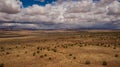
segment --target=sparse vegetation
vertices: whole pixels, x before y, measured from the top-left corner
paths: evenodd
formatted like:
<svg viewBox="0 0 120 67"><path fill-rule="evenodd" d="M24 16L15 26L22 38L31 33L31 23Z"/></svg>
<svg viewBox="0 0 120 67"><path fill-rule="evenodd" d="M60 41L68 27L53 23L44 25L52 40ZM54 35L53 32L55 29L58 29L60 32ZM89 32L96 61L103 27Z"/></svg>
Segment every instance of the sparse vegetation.
<svg viewBox="0 0 120 67"><path fill-rule="evenodd" d="M18 46L15 47L18 48Z"/></svg>
<svg viewBox="0 0 120 67"><path fill-rule="evenodd" d="M17 55L18 58L20 55Z"/></svg>
<svg viewBox="0 0 120 67"><path fill-rule="evenodd" d="M45 56L41 55L40 58L43 58Z"/></svg>
<svg viewBox="0 0 120 67"><path fill-rule="evenodd" d="M22 48L27 48L25 46Z"/></svg>
<svg viewBox="0 0 120 67"><path fill-rule="evenodd" d="M116 47L113 47L113 49L116 49Z"/></svg>
<svg viewBox="0 0 120 67"><path fill-rule="evenodd" d="M82 47L82 45L79 46Z"/></svg>
<svg viewBox="0 0 120 67"><path fill-rule="evenodd" d="M7 52L6 52L7 55L11 53Z"/></svg>
<svg viewBox="0 0 120 67"><path fill-rule="evenodd" d="M69 54L69 56L72 56L72 54Z"/></svg>
<svg viewBox="0 0 120 67"><path fill-rule="evenodd" d="M4 67L4 64L2 63L0 63L0 67Z"/></svg>
<svg viewBox="0 0 120 67"><path fill-rule="evenodd" d="M84 46L87 46L87 44L84 44Z"/></svg>
<svg viewBox="0 0 120 67"><path fill-rule="evenodd" d="M106 60L105 62L104 60L102 63L103 66L106 66L107 64Z"/></svg>
<svg viewBox="0 0 120 67"><path fill-rule="evenodd" d="M52 58L50 57L47 59L52 60Z"/></svg>
<svg viewBox="0 0 120 67"><path fill-rule="evenodd" d="M1 47L1 49L4 49L4 47Z"/></svg>
<svg viewBox="0 0 120 67"><path fill-rule="evenodd" d="M76 57L73 57L73 59L76 59Z"/></svg>
<svg viewBox="0 0 120 67"><path fill-rule="evenodd" d="M85 62L86 65L90 64L90 61L88 60L86 61Z"/></svg>
<svg viewBox="0 0 120 67"><path fill-rule="evenodd" d="M40 52L41 51L37 51L38 55Z"/></svg>
<svg viewBox="0 0 120 67"><path fill-rule="evenodd" d="M25 51L25 54L27 54L27 51Z"/></svg>
<svg viewBox="0 0 120 67"><path fill-rule="evenodd" d="M41 47L37 47L38 51L40 48Z"/></svg>
<svg viewBox="0 0 120 67"><path fill-rule="evenodd" d="M5 65L6 67L10 65L11 67L13 63L14 62L9 62L9 64L7 66L8 61L6 60L13 61L17 64L14 64L16 67L18 64L22 66L20 67L27 66L27 64L31 64L31 67L34 67L34 63L36 67L43 66L44 67L44 64L49 64L45 66L48 67L50 66L48 65L54 66L60 65L69 67L71 66L74 67L80 67L75 64L79 64L80 66L81 67L89 66L90 65L92 67L98 66L99 67L108 65L109 66L108 62L104 61L105 60L110 61L110 63L111 67L117 66L120 67L119 61L120 61L119 53L120 51L120 32L116 31L106 32L99 32L81 31L68 31L52 32L51 30L47 31L40 30L42 31L27 31L31 33L26 33L26 31L21 32L23 33L16 31L12 31L12 35L14 33L21 35L24 35L24 37L16 37L12 38L12 36L10 37L5 38L5 35L4 38L0 38L0 62L5 63ZM7 31L7 35L9 32L10 31ZM33 60L30 62L28 61ZM105 58L104 59L104 60L101 59ZM22 60L26 59L25 60L25 61ZM2 36L1 34L0 36ZM111 57L108 57L109 56ZM60 64L59 63L60 61ZM26 64L23 64L24 63ZM54 62L54 65L53 64Z"/></svg>
<svg viewBox="0 0 120 67"><path fill-rule="evenodd" d="M34 56L37 54L34 52L33 55Z"/></svg>
<svg viewBox="0 0 120 67"><path fill-rule="evenodd" d="M10 50L13 48L8 48Z"/></svg>
<svg viewBox="0 0 120 67"><path fill-rule="evenodd" d="M118 57L118 54L115 54L115 57Z"/></svg>
<svg viewBox="0 0 120 67"><path fill-rule="evenodd" d="M110 45L107 46L110 47Z"/></svg>
<svg viewBox="0 0 120 67"><path fill-rule="evenodd" d="M51 49L55 52L57 52L57 50L55 49Z"/></svg>
<svg viewBox="0 0 120 67"><path fill-rule="evenodd" d="M48 54L44 54L45 58L47 55Z"/></svg>

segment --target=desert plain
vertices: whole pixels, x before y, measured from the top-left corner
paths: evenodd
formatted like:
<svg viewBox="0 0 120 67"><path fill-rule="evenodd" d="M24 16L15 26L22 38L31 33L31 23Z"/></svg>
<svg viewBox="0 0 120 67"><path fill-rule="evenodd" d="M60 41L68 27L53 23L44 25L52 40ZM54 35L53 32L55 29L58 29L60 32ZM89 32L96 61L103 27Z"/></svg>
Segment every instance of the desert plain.
<svg viewBox="0 0 120 67"><path fill-rule="evenodd" d="M21 30L17 31L0 31L0 67L120 67L120 30L36 30L32 31L26 30Z"/></svg>

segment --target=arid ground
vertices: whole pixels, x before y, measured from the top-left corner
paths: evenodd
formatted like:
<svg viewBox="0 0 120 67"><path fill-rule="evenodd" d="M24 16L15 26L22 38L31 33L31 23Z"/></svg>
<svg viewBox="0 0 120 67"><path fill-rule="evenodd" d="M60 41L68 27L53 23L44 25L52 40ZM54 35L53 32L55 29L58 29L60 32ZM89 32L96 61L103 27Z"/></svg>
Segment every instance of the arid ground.
<svg viewBox="0 0 120 67"><path fill-rule="evenodd" d="M102 30L96 31L98 30L92 30L88 31L88 30L75 31L71 30L72 31L66 30L48 30L30 31L23 30L21 31L0 31L0 67L120 67L120 30Z"/></svg>

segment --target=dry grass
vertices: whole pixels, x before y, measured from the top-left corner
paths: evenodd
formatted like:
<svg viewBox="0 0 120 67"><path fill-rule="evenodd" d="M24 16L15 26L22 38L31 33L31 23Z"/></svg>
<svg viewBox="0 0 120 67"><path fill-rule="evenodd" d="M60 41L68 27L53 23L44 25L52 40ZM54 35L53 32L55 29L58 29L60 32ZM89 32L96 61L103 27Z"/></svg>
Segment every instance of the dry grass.
<svg viewBox="0 0 120 67"><path fill-rule="evenodd" d="M112 30L112 31L89 31L69 31L63 30L51 31L45 30L47 31L0 31L0 63L4 63L4 67L120 67L120 36L120 32L119 30L115 31Z"/></svg>

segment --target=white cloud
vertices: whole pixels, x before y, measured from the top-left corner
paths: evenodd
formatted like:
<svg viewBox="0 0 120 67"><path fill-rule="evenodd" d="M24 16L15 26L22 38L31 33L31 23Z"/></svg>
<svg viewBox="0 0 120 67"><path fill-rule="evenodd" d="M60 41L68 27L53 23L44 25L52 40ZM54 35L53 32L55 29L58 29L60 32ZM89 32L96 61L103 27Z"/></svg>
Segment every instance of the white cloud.
<svg viewBox="0 0 120 67"><path fill-rule="evenodd" d="M22 11L25 13L23 14L30 15L42 15L46 14L47 10L44 9L46 8L41 6L35 5L31 6L27 8L24 8Z"/></svg>
<svg viewBox="0 0 120 67"><path fill-rule="evenodd" d="M115 1L118 1L116 0L102 0L97 4L96 5L104 7L105 6L106 6Z"/></svg>
<svg viewBox="0 0 120 67"><path fill-rule="evenodd" d="M15 0L1 0L0 5L1 5L0 8L0 20L6 21L10 21L23 22L27 22L27 26L29 26L29 22L31 22L37 27L31 26L31 27L43 29L62 28L77 28L86 27L84 28L90 27L94 27L101 26L101 28L107 26L105 27L110 27L109 25L116 27L118 29L120 25L120 3L118 1L114 0L102 0L102 1L97 3L93 3L92 0L82 0L74 1L66 2L68 1L63 2L63 0L59 0L58 2L60 3L57 3L54 5L49 4L44 7L43 6L35 5L25 8L20 8L21 4L17 4L21 2ZM24 26L24 24L22 24L19 26ZM3 5L5 5L7 5L3 7ZM10 2L12 1L12 3ZM1 4L2 3L4 4ZM12 6L13 5L15 6ZM11 9L13 10L10 10Z"/></svg>
<svg viewBox="0 0 120 67"><path fill-rule="evenodd" d="M0 12L8 13L11 14L18 13L19 12L21 8L20 8L22 3L18 0L0 0Z"/></svg>
<svg viewBox="0 0 120 67"><path fill-rule="evenodd" d="M107 13L114 15L120 15L120 3L116 1L115 1L109 5L108 10L109 12Z"/></svg>

